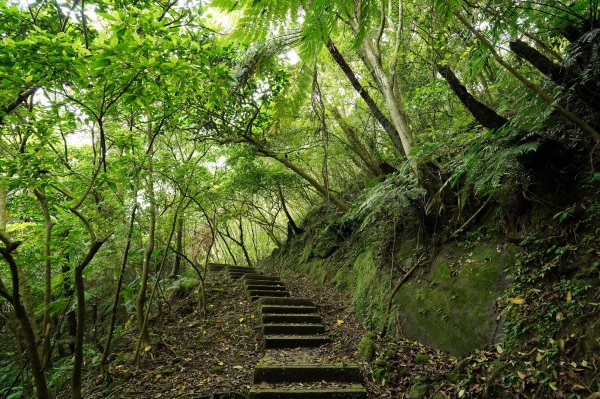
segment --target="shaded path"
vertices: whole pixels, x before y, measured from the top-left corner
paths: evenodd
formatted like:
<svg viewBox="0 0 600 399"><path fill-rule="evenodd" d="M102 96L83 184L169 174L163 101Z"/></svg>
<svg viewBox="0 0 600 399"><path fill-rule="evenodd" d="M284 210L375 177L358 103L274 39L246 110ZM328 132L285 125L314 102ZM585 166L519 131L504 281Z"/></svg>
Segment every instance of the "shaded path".
<svg viewBox="0 0 600 399"><path fill-rule="evenodd" d="M361 384L362 378L358 365L351 363L331 363L314 356L306 348L313 348L330 342L317 305L310 299L293 297L278 277L263 274L249 267L219 265L214 264L210 266L214 270L226 271L231 279L241 283L250 299L260 311L263 335L263 346L266 353L254 369L254 384L250 392L250 399L309 399L313 398L332 399L366 399L366 391ZM286 350L285 357L273 356L272 349Z"/></svg>

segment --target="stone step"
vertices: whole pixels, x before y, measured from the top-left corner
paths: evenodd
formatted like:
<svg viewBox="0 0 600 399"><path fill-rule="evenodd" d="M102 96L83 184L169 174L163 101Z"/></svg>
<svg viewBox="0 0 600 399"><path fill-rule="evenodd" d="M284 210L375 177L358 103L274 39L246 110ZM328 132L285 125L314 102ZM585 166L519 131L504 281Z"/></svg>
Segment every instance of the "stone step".
<svg viewBox="0 0 600 399"><path fill-rule="evenodd" d="M324 335L264 335L264 349L290 348L313 347L317 347L329 342L329 338Z"/></svg>
<svg viewBox="0 0 600 399"><path fill-rule="evenodd" d="M261 308L261 313L266 314L308 314L312 313L316 314L318 309L314 306L297 306L275 305L263 305Z"/></svg>
<svg viewBox="0 0 600 399"><path fill-rule="evenodd" d="M312 388L301 385L296 386L276 387L269 387L253 386L249 393L249 399L366 399L366 390L361 385L355 384L342 387L333 387L329 388L325 387Z"/></svg>
<svg viewBox="0 0 600 399"><path fill-rule="evenodd" d="M230 272L229 275L230 278L236 280L238 280L247 274L248 273L238 272Z"/></svg>
<svg viewBox="0 0 600 399"><path fill-rule="evenodd" d="M362 376L358 365L354 364L341 363L319 364L298 363L286 364L265 362L261 361L256 366L254 372L254 383L257 384L263 382L271 383L298 382L314 382L325 381L357 383L362 382Z"/></svg>
<svg viewBox="0 0 600 399"><path fill-rule="evenodd" d="M277 305L298 306L315 306L314 302L311 299L305 298L289 297L291 298L265 298L260 301L259 305Z"/></svg>
<svg viewBox="0 0 600 399"><path fill-rule="evenodd" d="M263 335L308 335L321 334L325 332L325 327L321 324L309 324L305 323L301 324L293 323L267 323L262 325Z"/></svg>
<svg viewBox="0 0 600 399"><path fill-rule="evenodd" d="M245 287L248 291L256 290L273 291L285 291L287 290L285 286L283 285L250 285L246 284Z"/></svg>
<svg viewBox="0 0 600 399"><path fill-rule="evenodd" d="M245 266L232 265L226 264L214 263L210 263L208 264L209 270L219 271L222 270L232 270L239 271L250 270L255 271L255 269L251 267Z"/></svg>
<svg viewBox="0 0 600 399"><path fill-rule="evenodd" d="M249 289L248 294L252 301L255 301L263 298L270 297L290 297L290 292L288 291L281 291L259 290L250 290Z"/></svg>
<svg viewBox="0 0 600 399"><path fill-rule="evenodd" d="M266 275L259 272L254 272L256 273L249 273L245 275L246 280L258 279L260 280L279 281L280 281L279 277L270 275Z"/></svg>
<svg viewBox="0 0 600 399"><path fill-rule="evenodd" d="M259 273L258 273L254 270L228 270L228 274L233 275L239 275L256 274L261 274Z"/></svg>
<svg viewBox="0 0 600 399"><path fill-rule="evenodd" d="M263 323L292 323L296 324L307 323L314 323L318 324L322 323L322 319L320 315L316 314L271 314L263 313L261 319Z"/></svg>
<svg viewBox="0 0 600 399"><path fill-rule="evenodd" d="M275 280L271 279L251 278L247 278L245 277L240 280L241 281L243 285L247 286L248 285L262 285L277 286L281 286L285 285L278 279Z"/></svg>
<svg viewBox="0 0 600 399"><path fill-rule="evenodd" d="M251 272L255 273L257 272L256 269L248 267L227 267L226 270L228 270L230 272Z"/></svg>

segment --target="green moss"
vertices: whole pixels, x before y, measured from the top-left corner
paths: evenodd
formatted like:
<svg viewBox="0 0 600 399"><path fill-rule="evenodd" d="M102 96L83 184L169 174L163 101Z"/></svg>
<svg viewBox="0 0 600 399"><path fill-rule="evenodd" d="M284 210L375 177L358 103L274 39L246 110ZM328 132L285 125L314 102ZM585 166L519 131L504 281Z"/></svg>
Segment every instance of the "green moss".
<svg viewBox="0 0 600 399"><path fill-rule="evenodd" d="M358 350L359 355L367 362L371 362L375 358L376 352L376 347L374 339L376 338L376 334L372 333L369 333L362 337L359 343Z"/></svg>
<svg viewBox="0 0 600 399"><path fill-rule="evenodd" d="M425 363L429 360L429 356L425 354L417 354L415 357L415 362L418 363Z"/></svg>
<svg viewBox="0 0 600 399"><path fill-rule="evenodd" d="M356 280L354 285L353 304L357 318L361 322L373 329L377 330L381 329L386 321L384 319L385 308L387 304L387 296L389 292L389 276L379 272L377 263L373 257L373 250L370 248L358 256L354 262L353 269L356 275Z"/></svg>
<svg viewBox="0 0 600 399"><path fill-rule="evenodd" d="M413 399L421 399L426 397L428 392L428 387L425 383L424 385L420 380L415 379L415 381L413 381L413 385L412 385L408 394L408 398Z"/></svg>
<svg viewBox="0 0 600 399"><path fill-rule="evenodd" d="M412 281L404 285L394 299L404 321L404 333L410 338L418 340L454 354L465 354L492 341L496 332L494 305L496 298L501 295L505 285L503 271L506 265L514 259L515 250L505 248L499 252L495 244L481 244L470 250L461 248L455 244L449 246L440 252L430 271L417 281Z"/></svg>

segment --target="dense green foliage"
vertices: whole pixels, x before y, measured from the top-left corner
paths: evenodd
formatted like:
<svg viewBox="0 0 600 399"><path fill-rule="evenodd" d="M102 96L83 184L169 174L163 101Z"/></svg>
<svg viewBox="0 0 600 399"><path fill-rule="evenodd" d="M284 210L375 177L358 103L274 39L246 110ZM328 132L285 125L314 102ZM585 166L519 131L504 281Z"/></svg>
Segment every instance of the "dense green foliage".
<svg viewBox="0 0 600 399"><path fill-rule="evenodd" d="M126 361L134 362L154 347L149 321L162 311L163 296L196 286L200 313L206 309L204 282L209 261L253 265L305 231L317 232L315 256L327 259L344 241L359 237L370 249L371 281L391 262L388 284L413 266L394 262L397 250L407 241L418 266L434 259L443 244L459 238L474 246L480 240L508 241L521 248L516 262L505 270L511 283L502 306L506 333L504 346L516 353L539 340L570 351L543 351L545 370L538 369L523 391L540 397L556 391L557 362L578 361L598 348L599 186L600 14L598 0L555 1L495 0L468 2L459 0L213 1L187 2L74 0L21 2L0 0L0 335L0 395L7 397L84 397L86 384L98 373L108 382L113 350L126 334L140 336ZM598 390L598 381L586 375L584 388L558 384L561 391L573 395ZM366 308L374 298L365 295L353 299ZM386 325L389 313L380 312L376 326ZM315 229L310 218L326 215ZM576 328L586 332L580 337L569 336Z"/></svg>

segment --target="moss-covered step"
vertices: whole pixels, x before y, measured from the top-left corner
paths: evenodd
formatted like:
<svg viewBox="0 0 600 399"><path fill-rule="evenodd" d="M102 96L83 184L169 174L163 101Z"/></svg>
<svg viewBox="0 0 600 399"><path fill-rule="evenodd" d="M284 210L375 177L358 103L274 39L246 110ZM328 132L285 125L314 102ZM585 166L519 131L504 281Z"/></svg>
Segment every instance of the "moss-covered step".
<svg viewBox="0 0 600 399"><path fill-rule="evenodd" d="M277 305L298 306L315 306L314 302L311 299L305 298L290 297L292 298L264 298L259 301L259 306L266 305Z"/></svg>
<svg viewBox="0 0 600 399"><path fill-rule="evenodd" d="M366 390L360 385L354 384L346 387L318 388L310 388L305 386L274 388L263 388L259 386L255 386L249 391L249 399L366 399Z"/></svg>
<svg viewBox="0 0 600 399"><path fill-rule="evenodd" d="M329 338L324 335L264 335L264 349L298 348L318 347L329 342Z"/></svg>
<svg viewBox="0 0 600 399"><path fill-rule="evenodd" d="M282 297L280 298L286 297L290 297L290 292L288 291L280 291L258 290L250 290L249 289L248 294L249 297L252 302L256 301L260 299L270 297L268 298Z"/></svg>
<svg viewBox="0 0 600 399"><path fill-rule="evenodd" d="M317 312L317 306L298 306L276 305L263 305L260 309L262 314L307 314L311 313L316 314Z"/></svg>
<svg viewBox="0 0 600 399"><path fill-rule="evenodd" d="M285 285L281 284L277 284L269 285L261 284L259 285L255 284L251 285L245 284L244 286L247 290L251 291L252 290L258 290L279 291L286 291L287 289Z"/></svg>
<svg viewBox="0 0 600 399"><path fill-rule="evenodd" d="M308 335L321 334L325 332L325 327L321 324L314 324L304 323L300 324L294 323L267 323L262 325L263 334L268 335L274 335L278 334L285 335Z"/></svg>
<svg viewBox="0 0 600 399"><path fill-rule="evenodd" d="M273 383L315 382L326 381L335 382L358 383L362 382L362 376L358 365L345 363L314 364L292 363L294 364L273 363L262 361L255 367L254 374L254 383L258 384L262 382Z"/></svg>
<svg viewBox="0 0 600 399"><path fill-rule="evenodd" d="M262 313L262 323L293 323L297 324L306 323L312 323L321 324L322 320L321 316L315 313L313 314L270 314Z"/></svg>

